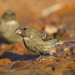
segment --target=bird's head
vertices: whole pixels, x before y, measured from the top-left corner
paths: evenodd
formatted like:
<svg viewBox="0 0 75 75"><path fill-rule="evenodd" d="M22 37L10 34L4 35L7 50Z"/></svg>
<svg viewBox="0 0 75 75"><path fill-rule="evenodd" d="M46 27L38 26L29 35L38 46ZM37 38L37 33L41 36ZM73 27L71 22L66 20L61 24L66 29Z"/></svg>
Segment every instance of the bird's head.
<svg viewBox="0 0 75 75"><path fill-rule="evenodd" d="M32 27L33 26L27 25L23 25L19 27L13 32L17 34L18 34L23 37L30 37L31 35L35 35L35 34L37 30Z"/></svg>
<svg viewBox="0 0 75 75"><path fill-rule="evenodd" d="M6 11L3 15L1 19L5 21L7 21L14 20L16 15L13 11Z"/></svg>

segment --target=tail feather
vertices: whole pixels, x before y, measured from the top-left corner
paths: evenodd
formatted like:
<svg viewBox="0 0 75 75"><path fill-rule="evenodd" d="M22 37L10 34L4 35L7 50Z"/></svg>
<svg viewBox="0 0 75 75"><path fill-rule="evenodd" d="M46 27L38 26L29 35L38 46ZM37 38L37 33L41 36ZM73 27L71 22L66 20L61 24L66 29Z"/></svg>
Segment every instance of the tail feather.
<svg viewBox="0 0 75 75"><path fill-rule="evenodd" d="M75 43L75 41L71 41L67 40L62 42L66 43Z"/></svg>
<svg viewBox="0 0 75 75"><path fill-rule="evenodd" d="M58 45L66 43L75 43L75 41L63 40L61 40L55 39L56 43L56 45Z"/></svg>

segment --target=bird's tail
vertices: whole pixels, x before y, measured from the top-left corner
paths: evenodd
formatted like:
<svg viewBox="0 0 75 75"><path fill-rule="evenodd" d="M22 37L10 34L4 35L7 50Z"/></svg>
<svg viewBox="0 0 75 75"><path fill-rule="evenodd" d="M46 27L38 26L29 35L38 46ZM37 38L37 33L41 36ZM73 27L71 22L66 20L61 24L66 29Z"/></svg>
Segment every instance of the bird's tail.
<svg viewBox="0 0 75 75"><path fill-rule="evenodd" d="M75 43L75 41L64 40L60 40L56 39L55 38L56 46L61 44L68 43Z"/></svg>

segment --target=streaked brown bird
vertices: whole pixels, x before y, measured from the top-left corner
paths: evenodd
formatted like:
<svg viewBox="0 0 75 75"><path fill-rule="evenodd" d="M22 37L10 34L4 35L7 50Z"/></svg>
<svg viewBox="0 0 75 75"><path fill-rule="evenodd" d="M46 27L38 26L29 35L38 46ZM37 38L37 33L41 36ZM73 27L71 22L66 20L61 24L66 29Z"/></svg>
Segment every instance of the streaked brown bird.
<svg viewBox="0 0 75 75"><path fill-rule="evenodd" d="M20 26L20 25L16 19L16 14L12 11L6 11L3 15L0 22L0 33L2 38L9 43L13 43L18 42L22 39L21 36L17 35L13 33L16 28Z"/></svg>
<svg viewBox="0 0 75 75"><path fill-rule="evenodd" d="M24 44L28 50L33 51L31 52L40 53L38 54L42 55L46 53L49 53L49 55L52 55L51 49L52 51L53 47L64 43L70 42L71 43L75 43L75 41L71 41L67 40L66 41L62 40L54 39L52 36L45 33L39 31L32 27L28 25L23 25L19 27L15 30L16 35L17 34L18 34L23 37L23 40Z"/></svg>

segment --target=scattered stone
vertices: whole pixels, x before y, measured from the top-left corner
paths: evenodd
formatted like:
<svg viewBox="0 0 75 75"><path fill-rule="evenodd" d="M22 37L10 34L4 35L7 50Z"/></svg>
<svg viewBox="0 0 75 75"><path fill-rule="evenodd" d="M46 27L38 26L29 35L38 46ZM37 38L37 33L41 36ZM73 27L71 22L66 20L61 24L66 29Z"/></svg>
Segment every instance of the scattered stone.
<svg viewBox="0 0 75 75"><path fill-rule="evenodd" d="M74 61L66 61L64 62L60 62L56 64L54 64L52 65L54 69L54 70L61 69L61 66L63 68L67 68L71 66L73 63L74 65Z"/></svg>
<svg viewBox="0 0 75 75"><path fill-rule="evenodd" d="M40 62L36 61L31 62L34 64L38 64Z"/></svg>
<svg viewBox="0 0 75 75"><path fill-rule="evenodd" d="M60 58L55 61L60 62L65 62L69 60L62 58Z"/></svg>
<svg viewBox="0 0 75 75"><path fill-rule="evenodd" d="M68 60L72 60L72 57L71 56L67 56L66 59Z"/></svg>
<svg viewBox="0 0 75 75"><path fill-rule="evenodd" d="M0 65L0 72L8 71L11 70L12 64L11 65L7 64L9 65L5 64L4 65Z"/></svg>
<svg viewBox="0 0 75 75"><path fill-rule="evenodd" d="M41 63L37 64L33 64L25 68L28 69L42 69L46 67L44 64L39 64Z"/></svg>
<svg viewBox="0 0 75 75"><path fill-rule="evenodd" d="M48 25L45 25L44 31L47 33L52 35L53 34L57 32L58 30L58 28L54 26L50 25L46 24Z"/></svg>
<svg viewBox="0 0 75 75"><path fill-rule="evenodd" d="M12 61L10 59L6 58L2 59L0 59L0 65L5 64L12 64Z"/></svg>
<svg viewBox="0 0 75 75"><path fill-rule="evenodd" d="M66 47L65 49L64 47L64 52L69 52L70 50L70 48Z"/></svg>
<svg viewBox="0 0 75 75"><path fill-rule="evenodd" d="M33 64L29 61L22 61L15 63L12 67L12 69L22 69L26 68L31 65Z"/></svg>
<svg viewBox="0 0 75 75"><path fill-rule="evenodd" d="M12 64L13 63L10 59L6 58L4 58L4 64Z"/></svg>
<svg viewBox="0 0 75 75"><path fill-rule="evenodd" d="M66 58L67 56L66 52L64 52L61 56L62 58Z"/></svg>
<svg viewBox="0 0 75 75"><path fill-rule="evenodd" d="M51 56L47 56L49 57L45 57L41 58L39 62L41 63L45 63L54 61L56 58L57 57Z"/></svg>
<svg viewBox="0 0 75 75"><path fill-rule="evenodd" d="M60 56L64 53L61 51L59 51L55 53L56 58L57 57L62 57Z"/></svg>
<svg viewBox="0 0 75 75"><path fill-rule="evenodd" d="M75 54L75 50L72 50L72 55L74 55Z"/></svg>

